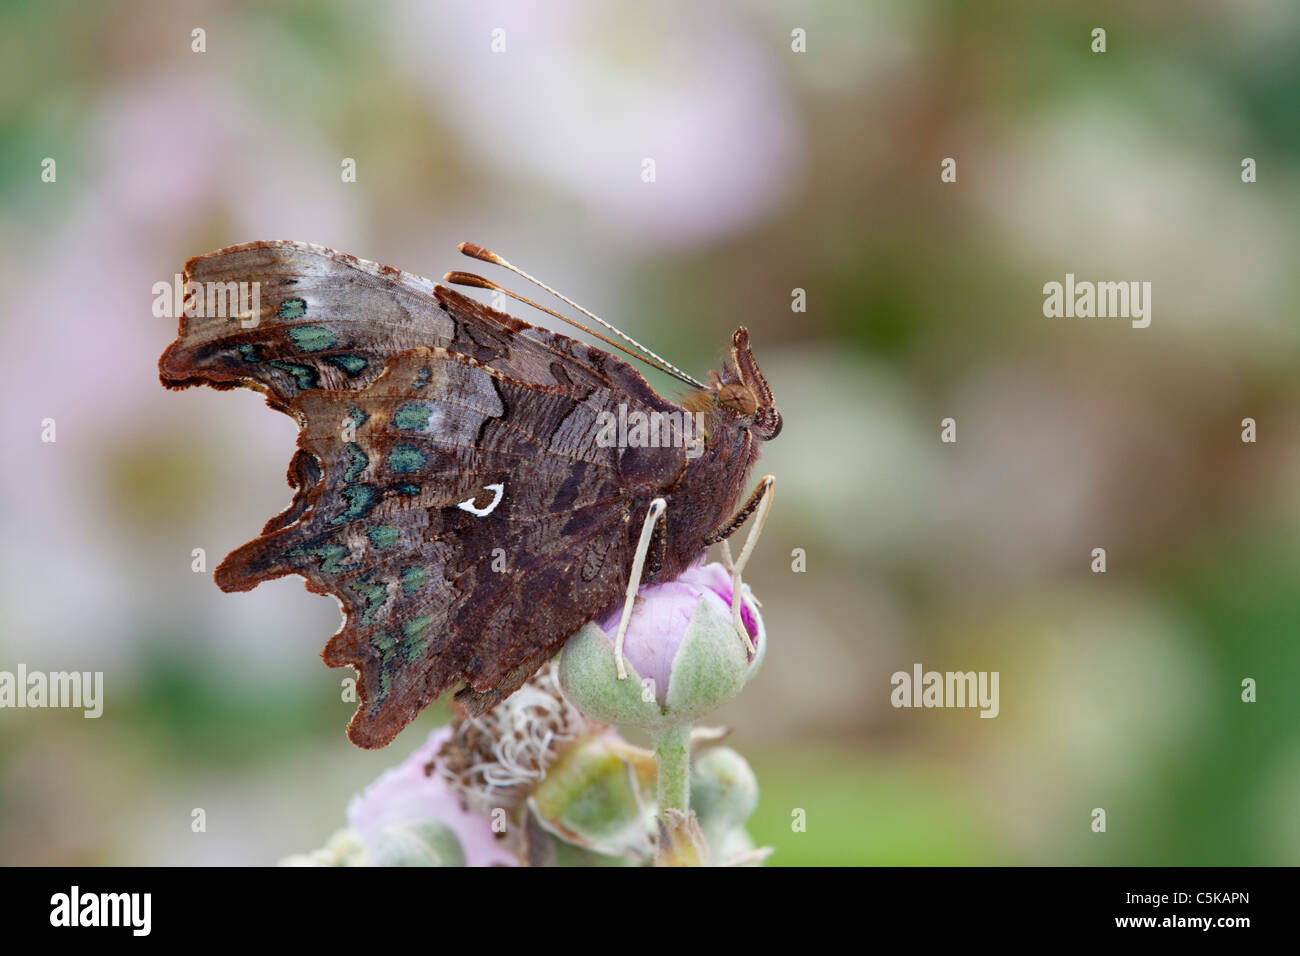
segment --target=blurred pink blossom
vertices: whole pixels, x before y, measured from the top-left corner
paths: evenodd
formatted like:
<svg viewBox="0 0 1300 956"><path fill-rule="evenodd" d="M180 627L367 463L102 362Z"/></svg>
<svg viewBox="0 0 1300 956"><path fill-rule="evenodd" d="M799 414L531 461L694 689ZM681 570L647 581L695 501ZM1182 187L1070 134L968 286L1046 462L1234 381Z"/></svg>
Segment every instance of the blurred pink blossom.
<svg viewBox="0 0 1300 956"><path fill-rule="evenodd" d="M452 735L452 727L446 726L432 732L424 744L413 752L399 765L386 771L348 804L347 815L349 826L357 832L366 846L372 849L376 846L380 832L386 827L436 820L450 828L459 838L467 866L517 865L518 860L494 834L488 820L462 808L460 799L439 775L426 773L425 769Z"/></svg>

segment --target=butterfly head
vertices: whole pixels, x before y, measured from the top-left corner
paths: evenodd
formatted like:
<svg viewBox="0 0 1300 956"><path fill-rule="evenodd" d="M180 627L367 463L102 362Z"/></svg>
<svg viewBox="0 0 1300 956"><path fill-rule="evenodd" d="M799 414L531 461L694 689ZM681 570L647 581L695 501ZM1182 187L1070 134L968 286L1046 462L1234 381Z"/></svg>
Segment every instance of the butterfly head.
<svg viewBox="0 0 1300 956"><path fill-rule="evenodd" d="M713 374L714 399L718 407L726 414L751 431L754 436L764 441L776 438L782 427L782 417L774 405L772 393L753 356L747 330L741 326L734 334L731 359L725 366L721 375Z"/></svg>

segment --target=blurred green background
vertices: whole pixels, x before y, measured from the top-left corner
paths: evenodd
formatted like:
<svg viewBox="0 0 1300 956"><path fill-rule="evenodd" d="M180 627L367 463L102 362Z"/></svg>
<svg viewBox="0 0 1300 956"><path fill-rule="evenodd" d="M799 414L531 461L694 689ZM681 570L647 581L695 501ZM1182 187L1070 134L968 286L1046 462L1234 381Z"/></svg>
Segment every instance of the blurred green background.
<svg viewBox="0 0 1300 956"><path fill-rule="evenodd" d="M0 249L4 469L0 469L0 669L105 671L105 713L96 721L66 710L0 710L0 864L267 863L323 843L352 795L448 717L435 705L383 752L362 752L347 743L340 678L316 656L339 622L335 603L286 578L240 596L220 593L209 571L289 500L283 477L297 429L252 392L163 391L155 367L176 323L151 317L152 288L196 254L252 239L305 239L433 277L465 265L454 244L470 239L503 253L698 376L717 364L736 325L746 324L787 423L759 467L778 476L777 504L747 578L763 601L772 645L761 677L720 717L758 772L763 796L751 830L779 864L1293 864L1300 860L1300 505L1300 326L1296 318L1300 207L1300 6L1286 0L1235 3L689 2L632 5L563 0L551 3L4 3L0 43ZM889 675L919 662L927 669L1000 671L1001 714L891 708ZM1042 285L1070 272L1082 279L1152 281L1152 322L1044 318ZM1108 573L1090 573L1092 548L1107 548ZM956 418L958 443L940 443L939 422ZM943 158L957 159L957 183L939 182ZM1092 28L1107 29L1107 53L1090 52ZM1092 808L1107 809L1107 833L1090 832ZM1241 182L1242 158L1258 161L1258 183ZM1258 443L1241 442L1242 418L1258 421ZM1258 681L1258 703L1240 701L1244 677ZM57 420L57 443L40 442L42 419ZM190 832L194 807L207 811L207 833ZM191 549L202 547L209 573L191 572ZM357 183L341 182L342 159L356 159ZM807 573L791 572L792 549L806 549ZM57 182L41 182L43 158L57 160ZM206 30L206 53L191 52L193 28ZM806 290L807 312L791 311L793 289Z"/></svg>

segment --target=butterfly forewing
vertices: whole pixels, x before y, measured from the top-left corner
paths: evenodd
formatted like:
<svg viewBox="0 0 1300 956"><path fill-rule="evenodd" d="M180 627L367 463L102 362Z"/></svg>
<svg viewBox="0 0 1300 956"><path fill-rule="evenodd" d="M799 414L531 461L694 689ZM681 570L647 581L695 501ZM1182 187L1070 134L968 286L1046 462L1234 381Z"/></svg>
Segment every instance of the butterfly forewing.
<svg viewBox="0 0 1300 956"><path fill-rule="evenodd" d="M351 389L363 387L382 373L385 357L419 345L437 344L451 335L451 322L437 308L432 282L316 246L291 242L259 242L229 248L188 261L185 272L188 311L181 318L180 337L160 360L163 383L173 386L202 382L223 385L252 385L266 391L273 404L286 405L297 393L310 388ZM209 289L250 289L256 286L258 310L255 316L228 308L216 315ZM252 297L245 295L242 305L252 304Z"/></svg>
<svg viewBox="0 0 1300 956"><path fill-rule="evenodd" d="M182 278L199 289L186 299L191 308L181 316L179 337L159 361L162 381L170 387L200 384L255 387L267 393L272 404L283 408L300 392L312 389L349 390L364 388L382 373L386 359L416 347L446 347L521 381L537 384L603 384L628 389L634 397L653 406L662 401L634 369L602 351L486 307L461 294L416 275L314 245L289 240L238 245L189 260ZM256 316L233 307L239 288L258 288ZM218 287L222 291L220 315L212 313Z"/></svg>

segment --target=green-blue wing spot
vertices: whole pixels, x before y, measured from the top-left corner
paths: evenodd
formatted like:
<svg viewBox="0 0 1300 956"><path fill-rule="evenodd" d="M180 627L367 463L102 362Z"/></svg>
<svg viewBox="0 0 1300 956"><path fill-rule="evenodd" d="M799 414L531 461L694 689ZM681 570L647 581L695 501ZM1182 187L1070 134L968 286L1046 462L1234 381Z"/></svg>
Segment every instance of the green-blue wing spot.
<svg viewBox="0 0 1300 956"><path fill-rule="evenodd" d="M403 631L404 639L401 646L401 651L407 662L412 662L422 655L427 647L427 640L423 635L433 618L427 614L407 620L403 625Z"/></svg>
<svg viewBox="0 0 1300 956"><path fill-rule="evenodd" d="M324 573L331 574L346 570L347 566L341 565L341 560L350 554L348 549L342 545L336 544L325 544L314 546L309 543L290 549L287 554L292 557L312 556L318 558L320 570Z"/></svg>
<svg viewBox="0 0 1300 956"><path fill-rule="evenodd" d="M367 360L359 355L331 355L324 360L341 369L350 377L354 377L364 371L368 364Z"/></svg>
<svg viewBox="0 0 1300 956"><path fill-rule="evenodd" d="M292 319L299 318L307 313L307 304L303 298L288 298L281 302L278 311L280 317L286 319Z"/></svg>
<svg viewBox="0 0 1300 956"><path fill-rule="evenodd" d="M338 525L363 518L372 510L377 502L377 491L372 485L361 484L346 487L341 490L340 495L347 500L347 507L338 515L331 519L331 525ZM374 532L377 528L370 528L371 539L378 548L386 546L375 541ZM394 527L394 537L396 541L396 530Z"/></svg>
<svg viewBox="0 0 1300 956"><path fill-rule="evenodd" d="M276 360L267 363L271 366L286 372L293 376L299 389L304 391L316 388L317 384L317 370L309 366Z"/></svg>
<svg viewBox="0 0 1300 956"><path fill-rule="evenodd" d="M426 459L424 453L414 445L404 443L393 446L386 459L389 469L397 474L410 474L418 471L424 467Z"/></svg>
<svg viewBox="0 0 1300 956"><path fill-rule="evenodd" d="M393 416L392 422L394 427L405 430L422 430L427 427L432 411L430 407L419 404L407 404L400 407Z"/></svg>
<svg viewBox="0 0 1300 956"><path fill-rule="evenodd" d="M327 328L316 326L302 326L289 329L289 335L294 344L301 350L305 352L319 351L331 347L336 344L337 338L333 332Z"/></svg>
<svg viewBox="0 0 1300 956"><path fill-rule="evenodd" d="M369 462L369 458L356 442L348 442L345 447L350 456L351 461L344 475L344 481L349 483L355 480L365 469Z"/></svg>
<svg viewBox="0 0 1300 956"><path fill-rule="evenodd" d="M401 582L403 590L406 595L411 595L427 582L430 573L426 568L418 566L404 568L401 574Z"/></svg>
<svg viewBox="0 0 1300 956"><path fill-rule="evenodd" d="M355 592L364 598L366 603L360 622L364 626L369 625L376 610L384 604L387 599L387 587L381 584L370 583L363 577L349 581L349 587Z"/></svg>

